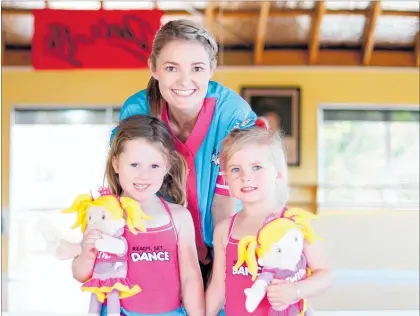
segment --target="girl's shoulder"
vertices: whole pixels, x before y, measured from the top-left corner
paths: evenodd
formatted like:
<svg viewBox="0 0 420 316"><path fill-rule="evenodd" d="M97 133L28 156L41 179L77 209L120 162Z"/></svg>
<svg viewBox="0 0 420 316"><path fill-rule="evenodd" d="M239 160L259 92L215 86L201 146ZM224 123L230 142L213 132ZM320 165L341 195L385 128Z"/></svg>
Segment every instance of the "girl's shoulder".
<svg viewBox="0 0 420 316"><path fill-rule="evenodd" d="M214 234L214 238L217 238L222 240L226 240L228 236L230 230L234 215L231 216L222 220L215 225Z"/></svg>
<svg viewBox="0 0 420 316"><path fill-rule="evenodd" d="M188 209L181 205L173 203L167 202L167 204L177 230L178 232L182 227L187 226L189 226L193 227L193 222L191 214Z"/></svg>

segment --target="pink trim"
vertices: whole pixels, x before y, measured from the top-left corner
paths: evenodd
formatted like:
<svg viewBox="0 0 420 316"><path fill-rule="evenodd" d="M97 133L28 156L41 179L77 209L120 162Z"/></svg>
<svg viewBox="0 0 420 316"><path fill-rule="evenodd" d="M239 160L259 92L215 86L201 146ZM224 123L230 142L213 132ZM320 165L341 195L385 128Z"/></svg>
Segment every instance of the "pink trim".
<svg viewBox="0 0 420 316"><path fill-rule="evenodd" d="M232 230L237 217L239 213L236 213L236 214L232 216L229 226L228 231L228 236L227 240L228 244L230 242L237 243L240 241L237 239L235 239L231 237Z"/></svg>
<svg viewBox="0 0 420 316"><path fill-rule="evenodd" d="M197 192L195 162L195 156L206 136L212 120L216 103L216 98L208 98L204 100L202 107L198 116L197 121L188 138L184 143L175 135L170 126L169 121L167 104L165 103L162 109L161 120L166 123L174 138L177 151L184 157L189 168L187 179L187 195L188 209L190 212L194 223L197 247L199 251L199 256L200 261L204 261L207 251L207 247L204 242L202 234L202 228L199 207ZM200 257L200 253L204 254Z"/></svg>

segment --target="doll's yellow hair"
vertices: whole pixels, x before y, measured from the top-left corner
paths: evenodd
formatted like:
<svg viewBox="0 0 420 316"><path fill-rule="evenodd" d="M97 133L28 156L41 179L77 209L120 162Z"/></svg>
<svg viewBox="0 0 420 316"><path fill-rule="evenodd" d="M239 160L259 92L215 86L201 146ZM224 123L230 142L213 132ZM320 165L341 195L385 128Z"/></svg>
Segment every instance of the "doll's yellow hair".
<svg viewBox="0 0 420 316"><path fill-rule="evenodd" d="M252 277L254 281L258 272L258 262L256 256L259 258L271 250L273 244L282 239L287 233L293 229L297 229L301 231L305 239L308 243L312 243L316 240L320 238L314 230L311 224L311 220L317 219L316 215L297 208L292 208L292 209L285 211L282 217L270 221L261 228L257 236L246 236L241 239L238 244L238 260L234 268L235 272L245 262Z"/></svg>
<svg viewBox="0 0 420 316"><path fill-rule="evenodd" d="M151 218L142 211L138 202L128 197L118 197L112 194L102 195L94 200L91 195L85 194L80 194L74 201L71 207L61 211L64 213L77 213L77 217L76 221L72 227L74 229L80 226L83 233L86 229L87 225L88 208L92 206L102 207L110 214L112 219L117 220L124 218L129 229L133 234L137 233L136 229L142 231L146 230L141 221Z"/></svg>

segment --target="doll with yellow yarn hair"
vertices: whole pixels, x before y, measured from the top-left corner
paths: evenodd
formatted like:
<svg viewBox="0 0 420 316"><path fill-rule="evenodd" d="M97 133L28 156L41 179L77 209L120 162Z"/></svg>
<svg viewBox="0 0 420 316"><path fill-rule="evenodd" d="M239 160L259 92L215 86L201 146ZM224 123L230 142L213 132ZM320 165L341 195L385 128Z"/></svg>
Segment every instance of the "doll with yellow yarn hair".
<svg viewBox="0 0 420 316"><path fill-rule="evenodd" d="M99 315L105 299L107 299L108 311L108 316L120 316L120 300L135 295L141 291L139 285L131 283L127 276L127 242L123 236L125 227L135 235L137 230L146 231L141 220L150 219L140 208L139 203L131 198L115 196L107 187L99 189L100 196L95 199L90 194L82 194L76 198L71 207L62 211L64 213L77 213L77 219L72 228L81 228L82 233L88 230L98 230L102 237L95 242L97 254L92 277L82 285L81 290L92 293L89 309L89 315ZM58 251L63 259L81 254L81 246L77 252L74 246L68 243L62 243Z"/></svg>
<svg viewBox="0 0 420 316"><path fill-rule="evenodd" d="M312 228L310 221L317 218L315 215L300 209L285 209L280 216L272 215L268 217L266 221L255 236L250 235L244 237L239 241L238 248L238 260L233 270L238 270L245 262L254 282L251 288L245 289L246 299L246 308L248 312L252 313L257 307L266 295L266 291L267 285L271 283L273 279L284 280L294 283L306 278L310 272L307 266L307 261L303 252L304 242L311 243L319 238ZM307 309L307 303L305 299L301 298L297 295L296 300L287 306L272 308L269 312L269 316L284 316L289 315L298 316L304 316ZM258 265L263 267L261 272L258 276Z"/></svg>

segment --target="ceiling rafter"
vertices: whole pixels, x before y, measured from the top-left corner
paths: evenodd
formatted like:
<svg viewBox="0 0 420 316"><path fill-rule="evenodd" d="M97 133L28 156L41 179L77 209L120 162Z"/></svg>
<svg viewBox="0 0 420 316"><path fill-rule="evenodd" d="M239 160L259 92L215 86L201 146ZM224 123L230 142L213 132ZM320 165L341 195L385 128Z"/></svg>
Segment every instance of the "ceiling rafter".
<svg viewBox="0 0 420 316"><path fill-rule="evenodd" d="M420 67L420 31L418 31L415 37L415 44L414 42L415 48L415 63L417 67Z"/></svg>
<svg viewBox="0 0 420 316"><path fill-rule="evenodd" d="M341 9L337 10L327 9L325 2L316 0L312 9L298 7L293 9L277 7L274 2L260 0L259 7L248 8L241 5L226 7L221 5L219 1L207 2L206 6L199 9L180 8L175 10L164 10L164 15L180 17L199 16L210 31L218 37L225 35L217 41L225 47L222 65L311 65L350 66L354 65L420 67L420 38L414 17L420 18L420 11L381 10L381 5L379 1L372 0L366 9ZM5 65L31 65L31 34L30 19L21 16L31 14L31 9L3 7L2 16L7 15L2 44L6 49L4 55ZM354 34L339 34L335 40L324 27L323 21L329 18L324 15L347 15L343 18L364 15L366 20L362 36ZM384 18L375 34L376 22L384 16L406 16L409 26L404 29L410 33L399 32L400 37L388 42L384 29L400 21ZM273 27L284 27L285 32L279 35ZM103 10L107 0L96 0ZM51 7L51 0L45 0L43 5ZM352 19L353 26L357 24L353 22L364 23L359 19ZM154 6L158 8L159 1L151 0ZM310 22L306 19L300 19L301 16L310 17ZM387 47L397 49L394 51L386 51ZM233 25L239 26L236 28L228 29ZM408 6L405 10L414 10Z"/></svg>
<svg viewBox="0 0 420 316"><path fill-rule="evenodd" d="M208 2L204 14L204 24L207 29L212 33L214 33L214 29L215 15L214 16L215 8L215 3L213 2Z"/></svg>
<svg viewBox="0 0 420 316"><path fill-rule="evenodd" d="M230 10L217 7L216 6L214 14L218 15L222 10L224 18L258 18L261 11L253 9L240 9ZM270 9L270 17L290 17L302 15L307 15L311 16L313 13L313 9L282 9L278 8L274 9ZM370 11L369 9L359 9L351 10L347 9L339 10L335 10L327 9L324 14L331 15L341 15L364 16L368 15ZM416 11L383 10L381 15L386 16L420 17L420 12ZM8 15L9 14L19 15L20 14L24 15L31 14L31 9L23 8L18 8L2 7L2 14ZM180 10L165 10L165 15L187 16L192 14L186 10L178 9ZM205 14L205 9L197 9L196 12L201 14Z"/></svg>
<svg viewBox="0 0 420 316"><path fill-rule="evenodd" d="M376 25L378 19L381 13L381 0L375 0L370 2L370 8L368 16L367 14L366 21L363 36L363 52L362 65L369 65L370 61L371 61L372 53L374 49L374 41Z"/></svg>
<svg viewBox="0 0 420 316"><path fill-rule="evenodd" d="M312 16L309 48L309 64L316 64L317 59L319 50L320 38L320 33L322 21L324 15L326 10L326 5L324 0L321 0L316 2L315 8L315 12L313 16Z"/></svg>
<svg viewBox="0 0 420 316"><path fill-rule="evenodd" d="M254 52L254 65L258 65L262 64L263 59L263 55L265 44L265 37L270 11L271 1L265 1L261 2L260 9L260 13L259 17L256 37L255 41Z"/></svg>

